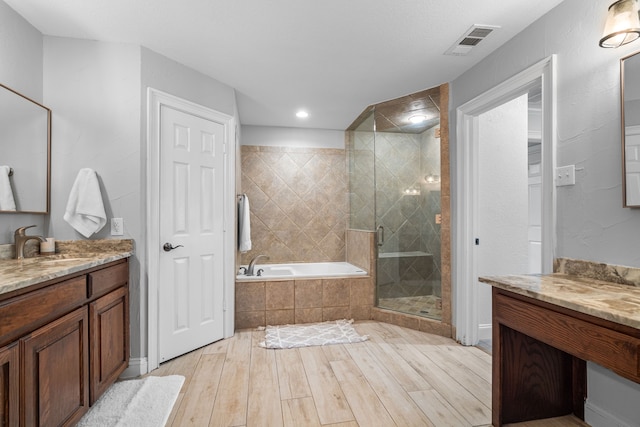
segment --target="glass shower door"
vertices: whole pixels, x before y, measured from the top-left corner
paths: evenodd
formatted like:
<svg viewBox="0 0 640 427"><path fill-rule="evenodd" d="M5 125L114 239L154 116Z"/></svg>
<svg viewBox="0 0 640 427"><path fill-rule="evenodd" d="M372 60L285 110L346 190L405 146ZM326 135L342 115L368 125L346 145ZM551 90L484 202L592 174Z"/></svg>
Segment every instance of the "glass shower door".
<svg viewBox="0 0 640 427"><path fill-rule="evenodd" d="M375 108L374 166L375 202L375 226L378 233L377 284L377 306L382 308L440 320L442 305L441 299L440 224L440 159L439 122L435 121L425 130L417 132L410 128L393 125L384 108Z"/></svg>

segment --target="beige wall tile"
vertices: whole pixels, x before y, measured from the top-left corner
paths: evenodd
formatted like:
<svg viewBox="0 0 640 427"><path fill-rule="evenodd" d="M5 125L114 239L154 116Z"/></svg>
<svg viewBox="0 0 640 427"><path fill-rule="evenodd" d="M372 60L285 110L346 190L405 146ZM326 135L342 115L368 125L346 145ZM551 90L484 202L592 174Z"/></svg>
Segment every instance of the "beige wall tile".
<svg viewBox="0 0 640 427"><path fill-rule="evenodd" d="M301 309L295 308L295 324L321 322L323 318L323 312L322 308L305 308Z"/></svg>
<svg viewBox="0 0 640 427"><path fill-rule="evenodd" d="M350 283L349 279L322 279L323 289L323 302L322 307L331 307L350 306Z"/></svg>
<svg viewBox="0 0 640 427"><path fill-rule="evenodd" d="M323 321L337 320L344 319L350 319L351 317L350 307L326 307L322 309L322 313Z"/></svg>
<svg viewBox="0 0 640 427"><path fill-rule="evenodd" d="M294 281L266 281L266 303L265 305L267 310L273 310L294 309Z"/></svg>
<svg viewBox="0 0 640 427"><path fill-rule="evenodd" d="M242 176L242 190L250 199L252 227L252 250L241 255L241 263L246 264L258 254L270 255L270 263L345 261L345 232L348 216L346 157L344 150L328 149L249 146L241 146Z"/></svg>
<svg viewBox="0 0 640 427"><path fill-rule="evenodd" d="M235 293L235 299L236 312L243 312L265 310L265 282L236 282Z"/></svg>
<svg viewBox="0 0 640 427"><path fill-rule="evenodd" d="M350 279L350 304L353 306L372 306L374 303L374 286L370 278L364 278L360 279Z"/></svg>
<svg viewBox="0 0 640 427"><path fill-rule="evenodd" d="M315 308L322 307L322 296L323 292L322 285L322 280L295 280L295 308Z"/></svg>
<svg viewBox="0 0 640 427"><path fill-rule="evenodd" d="M266 325L278 325L291 324L295 323L294 320L294 312L293 308L288 310L266 310Z"/></svg>
<svg viewBox="0 0 640 427"><path fill-rule="evenodd" d="M355 320L370 320L371 318L371 313L372 307L371 305L361 306L353 306L352 304L351 309L351 318Z"/></svg>
<svg viewBox="0 0 640 427"><path fill-rule="evenodd" d="M235 330L240 329L255 328L261 326L265 326L265 311L250 311L248 312L236 312L235 317Z"/></svg>

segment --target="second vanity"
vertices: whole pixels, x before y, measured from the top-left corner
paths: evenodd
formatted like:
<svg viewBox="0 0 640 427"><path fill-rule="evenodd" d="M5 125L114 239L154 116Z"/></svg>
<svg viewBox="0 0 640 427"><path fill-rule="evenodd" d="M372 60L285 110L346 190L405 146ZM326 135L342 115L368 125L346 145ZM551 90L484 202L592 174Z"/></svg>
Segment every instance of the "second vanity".
<svg viewBox="0 0 640 427"><path fill-rule="evenodd" d="M129 365L129 258L132 253L132 241L110 241L106 249L97 247L69 251L50 256L38 256L21 260L0 260L0 425L13 426L46 426L75 425L89 408Z"/></svg>
<svg viewBox="0 0 640 427"><path fill-rule="evenodd" d="M586 361L592 361L636 383L640 383L640 287L626 283L614 283L596 278L559 273L547 275L518 275L480 278L480 281L492 285L493 324L492 422L494 426L539 419L553 418L572 414L583 420L587 386L586 373ZM619 280L624 276L615 271L611 278Z"/></svg>

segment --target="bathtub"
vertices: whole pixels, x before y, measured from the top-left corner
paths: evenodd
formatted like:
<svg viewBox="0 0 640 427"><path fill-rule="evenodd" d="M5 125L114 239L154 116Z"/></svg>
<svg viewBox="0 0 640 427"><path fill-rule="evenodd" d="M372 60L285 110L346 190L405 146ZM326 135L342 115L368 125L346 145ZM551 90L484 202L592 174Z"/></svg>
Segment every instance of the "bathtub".
<svg viewBox="0 0 640 427"><path fill-rule="evenodd" d="M289 279L319 278L330 277L341 277L364 276L368 275L366 271L347 262L322 262L318 263L301 263L279 264L256 264L254 270L254 276L248 276L245 274L238 274L236 280L254 280ZM259 277L257 274L261 269L263 271ZM243 273L247 266L243 265Z"/></svg>

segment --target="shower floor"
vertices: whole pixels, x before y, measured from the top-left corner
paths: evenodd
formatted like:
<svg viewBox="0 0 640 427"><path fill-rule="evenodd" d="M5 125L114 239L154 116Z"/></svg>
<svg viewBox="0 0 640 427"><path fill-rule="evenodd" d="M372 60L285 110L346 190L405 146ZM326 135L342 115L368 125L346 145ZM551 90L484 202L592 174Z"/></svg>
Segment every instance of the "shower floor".
<svg viewBox="0 0 640 427"><path fill-rule="evenodd" d="M381 308L434 319L440 320L442 317L442 302L440 297L432 295L423 295L421 296L387 298L380 298L378 302L378 307Z"/></svg>

